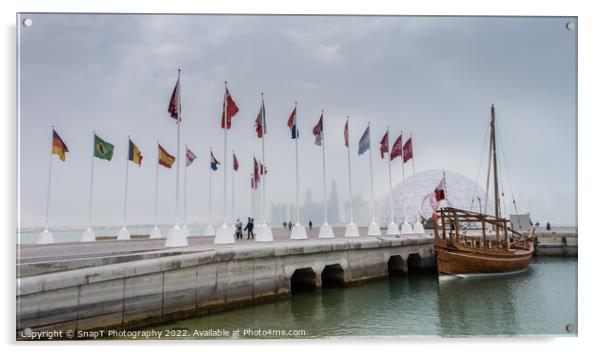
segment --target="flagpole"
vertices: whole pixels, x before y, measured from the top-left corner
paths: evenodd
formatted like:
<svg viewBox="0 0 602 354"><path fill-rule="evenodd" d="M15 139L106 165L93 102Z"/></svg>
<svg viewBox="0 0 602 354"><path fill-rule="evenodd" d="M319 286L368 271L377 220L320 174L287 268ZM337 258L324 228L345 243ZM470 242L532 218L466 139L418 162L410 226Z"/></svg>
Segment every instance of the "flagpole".
<svg viewBox="0 0 602 354"><path fill-rule="evenodd" d="M154 227L150 230L150 239L161 238L161 232L158 226L158 187L159 165L159 141L157 138L156 144L157 142L156 149L157 147L156 160L155 183L155 195L154 218Z"/></svg>
<svg viewBox="0 0 602 354"><path fill-rule="evenodd" d="M217 231L214 243L221 244L229 244L234 243L233 232L227 227L227 172L228 168L227 155L227 143L228 121L229 117L228 110L228 96L227 81L224 81L225 89L223 107L223 119L224 141L224 166L223 170L224 174L223 191L223 224Z"/></svg>
<svg viewBox="0 0 602 354"><path fill-rule="evenodd" d="M350 151L349 130L349 116L347 116L347 120L346 125L347 129L347 133L346 137L347 141L347 145L348 179L349 194L350 216L350 221L345 230L345 237L359 237L359 231L357 225L353 221L353 198L352 189L351 166Z"/></svg>
<svg viewBox="0 0 602 354"><path fill-rule="evenodd" d="M233 159L232 169L231 186L231 209L233 225L234 227L235 219L236 221L234 210L235 209L234 204L235 199L234 190L235 183L234 182L235 171L234 168L234 159L235 153L234 149L232 149Z"/></svg>
<svg viewBox="0 0 602 354"><path fill-rule="evenodd" d="M300 218L299 195L299 178L298 145L299 130L298 121L297 101L295 101L295 109L294 107L295 115L293 125L295 137L295 157L296 179L296 222L291 233L291 239L307 239L305 227L300 224Z"/></svg>
<svg viewBox="0 0 602 354"><path fill-rule="evenodd" d="M187 171L188 167L185 163L184 174L184 190L183 211L183 228L187 229ZM185 150L187 153L188 149L188 148L187 144L185 144Z"/></svg>
<svg viewBox="0 0 602 354"><path fill-rule="evenodd" d="M176 184L175 193L176 203L175 207L176 211L175 220L175 224L168 234L165 247L182 247L188 245L187 236L184 230L179 226L180 218L180 197L179 193L180 173L180 168L181 132L181 92L180 77L181 69L178 69L177 90L177 137L176 160Z"/></svg>
<svg viewBox="0 0 602 354"><path fill-rule="evenodd" d="M212 171L211 166L208 171L209 175L209 199L208 197L209 203L209 223L205 231L204 236L213 236L215 235L215 231L212 225ZM210 151L210 163L212 162L211 155L211 148Z"/></svg>
<svg viewBox="0 0 602 354"><path fill-rule="evenodd" d="M90 242L95 241L95 235L92 229L92 206L93 188L94 166L94 156L95 148L94 144L95 140L95 130L93 130L93 146L91 158L91 169L90 180L89 197L88 220L88 225L85 231L83 232L81 242Z"/></svg>
<svg viewBox="0 0 602 354"><path fill-rule="evenodd" d="M390 214L391 220L387 230L387 235L399 235L400 231L398 225L395 223L394 218L393 192L392 186L391 163L391 150L389 147L389 134L390 130L388 126L386 131L387 141L387 162L388 166L389 184L390 193L389 197L390 201Z"/></svg>
<svg viewBox="0 0 602 354"><path fill-rule="evenodd" d="M45 228L39 236L38 240L38 244L45 244L54 243L53 234L49 230L49 211L51 183L52 169L52 157L54 142L54 125L51 125L52 130L51 141L51 147L49 157L48 181L47 188L46 210L45 212Z"/></svg>
<svg viewBox="0 0 602 354"><path fill-rule="evenodd" d="M417 194L416 182L415 175L415 167L413 149L413 144L412 133L409 138L412 139L412 162L413 182L414 196L414 200L416 200ZM417 214L416 218L416 222L414 225L414 233L423 234L424 232L424 227L420 219L420 215ZM420 208L420 206L417 207Z"/></svg>
<svg viewBox="0 0 602 354"><path fill-rule="evenodd" d="M371 123L369 121L368 126L368 130L369 136L368 134L369 146L369 156L370 178L370 186L371 200L370 204L372 220L368 228L368 236L381 236L380 226L375 222L375 216L374 195L373 176L372 147L371 131L370 127Z"/></svg>
<svg viewBox="0 0 602 354"><path fill-rule="evenodd" d="M129 151L130 135L128 135L128 149L126 149L126 157L125 162L126 166L125 173L124 199L123 220L123 225L122 229L118 233L118 240L130 239L130 236L126 226L127 214L127 205L128 189L129 159Z"/></svg>
<svg viewBox="0 0 602 354"><path fill-rule="evenodd" d="M265 214L266 206L266 191L267 187L266 176L267 176L265 154L265 139L267 130L266 127L267 126L266 119L264 100L263 96L265 95L261 91L261 123L262 135L261 140L262 156L261 158L262 162L263 182L261 188L262 197L261 205L262 210L261 219L261 226L258 233L257 241L273 241L273 236L272 232L271 227L267 222Z"/></svg>
<svg viewBox="0 0 602 354"><path fill-rule="evenodd" d="M409 205L405 204L403 205L404 211L404 218L400 231L401 234L411 234L412 230L411 225L407 222L408 216L407 210ZM404 185L405 177L405 161L404 163L405 155L403 149L404 145L403 140L403 131L401 131L401 133L402 153L400 157L402 170L402 185Z"/></svg>
<svg viewBox="0 0 602 354"><path fill-rule="evenodd" d="M51 147L49 157L49 168L47 190L46 210L45 217L45 231L48 231L49 221L49 213L50 195L52 170L52 150L54 138L54 125L51 126L53 132L51 140Z"/></svg>
<svg viewBox="0 0 602 354"><path fill-rule="evenodd" d="M324 111L322 108L321 117L322 120L321 135L322 155L323 159L323 189L324 197L323 201L324 215L324 224L320 227L319 238L333 238L334 236L332 229L328 224L327 217L327 200L326 177L325 150L325 142L324 123L324 119L323 115Z"/></svg>

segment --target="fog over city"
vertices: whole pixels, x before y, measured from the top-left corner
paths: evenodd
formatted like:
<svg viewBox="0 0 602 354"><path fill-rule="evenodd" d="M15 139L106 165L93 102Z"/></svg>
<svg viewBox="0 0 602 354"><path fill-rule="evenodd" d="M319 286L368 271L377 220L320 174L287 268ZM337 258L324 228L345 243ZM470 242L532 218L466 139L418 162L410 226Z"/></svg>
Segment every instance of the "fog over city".
<svg viewBox="0 0 602 354"><path fill-rule="evenodd" d="M93 225L118 225L122 222L125 172L129 134L144 156L140 167L129 162L128 224L151 224L154 220L156 140L172 154L176 155L176 121L168 116L167 107L177 76L177 69L181 69L182 139L198 157L188 168L187 215L189 223L205 223L209 220L208 179L212 172L213 223L223 221L223 170L228 167L227 213L229 217L233 148L241 167L235 174L235 215L242 218L250 214L252 158L261 156L261 146L255 132L255 122L264 92L267 124L266 150L268 217L273 206L295 203L295 145L286 123L294 105L298 101L300 202L303 207L309 188L313 205L322 208L322 149L314 144L312 129L324 108L324 131L328 198L336 194L340 223L348 222L345 205L349 199L347 176L347 154L343 138L344 121L349 114L353 192L358 200L370 201L368 154L357 156L357 142L370 121L375 198L382 198L389 190L387 163L379 157L378 144L388 125L391 145L401 131L412 136L416 172L435 169L452 171L476 180L492 103L496 107L500 148L500 164L506 193L510 195L510 182L520 212L529 212L533 220L558 225L576 225L576 127L576 32L564 26L573 18L491 17L266 16L186 15L92 15L30 14L33 26L19 28L20 76L19 169L20 226L24 227L44 226L52 124L69 149L65 162L52 155L50 225L86 226L87 222L93 131L116 147L112 161L94 160ZM175 164L172 170L159 166L159 223L175 223ZM220 126L225 80L240 111L234 117L228 135L227 167L224 163L224 134ZM392 164L393 185L401 181L401 164L398 158ZM214 173L209 169L209 148L222 164ZM185 149L181 148L181 189L183 194ZM479 184L484 185L485 161L481 161ZM409 162L404 172L411 173Z"/></svg>

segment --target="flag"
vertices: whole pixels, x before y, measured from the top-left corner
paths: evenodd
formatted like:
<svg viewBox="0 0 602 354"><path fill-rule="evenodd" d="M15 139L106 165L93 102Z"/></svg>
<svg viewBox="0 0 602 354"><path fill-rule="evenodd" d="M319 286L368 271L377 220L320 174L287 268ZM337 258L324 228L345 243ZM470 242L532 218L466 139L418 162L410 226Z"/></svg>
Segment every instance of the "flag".
<svg viewBox="0 0 602 354"><path fill-rule="evenodd" d="M297 126L296 107L295 107L288 120L287 126L291 129L291 138L294 139L298 139L299 135L299 132L297 128Z"/></svg>
<svg viewBox="0 0 602 354"><path fill-rule="evenodd" d="M231 119L238 113L239 109L234 101L227 88L226 88L224 100L225 104L227 111L226 118L224 112L222 112L221 123L221 128L230 129L231 127Z"/></svg>
<svg viewBox="0 0 602 354"><path fill-rule="evenodd" d="M360 139L358 145L358 154L361 155L370 148L370 141L369 132L370 126L368 126L363 134Z"/></svg>
<svg viewBox="0 0 602 354"><path fill-rule="evenodd" d="M210 151L210 160L211 158L210 166L213 171L216 171L218 168L218 166L220 163L214 156L211 150Z"/></svg>
<svg viewBox="0 0 602 354"><path fill-rule="evenodd" d="M429 197L429 202L433 210L436 211L439 209L440 202L441 201L437 199L437 195L436 193L432 193Z"/></svg>
<svg viewBox="0 0 602 354"><path fill-rule="evenodd" d="M395 141L391 149L390 154L390 159L391 161L398 157L402 156L402 135L400 135Z"/></svg>
<svg viewBox="0 0 602 354"><path fill-rule="evenodd" d="M159 151L158 160L159 164L167 168L171 168L171 167L175 161L175 157L171 155L159 144Z"/></svg>
<svg viewBox="0 0 602 354"><path fill-rule="evenodd" d="M434 192L435 196L435 200L438 202L441 200L445 199L445 178L444 176L436 188Z"/></svg>
<svg viewBox="0 0 602 354"><path fill-rule="evenodd" d="M235 154L233 152L233 167L234 171L238 171L239 164L237 158Z"/></svg>
<svg viewBox="0 0 602 354"><path fill-rule="evenodd" d="M129 146L128 159L138 165L141 166L141 164L143 157L138 147L129 139Z"/></svg>
<svg viewBox="0 0 602 354"><path fill-rule="evenodd" d="M344 129L344 141L345 147L349 147L349 143L348 126L348 121L347 119Z"/></svg>
<svg viewBox="0 0 602 354"><path fill-rule="evenodd" d="M257 189L257 184L253 175L252 173L251 178L251 188L253 189Z"/></svg>
<svg viewBox="0 0 602 354"><path fill-rule="evenodd" d="M104 159L109 161L111 160L113 155L114 145L111 144L103 140L95 134L94 135L94 157L96 157L100 159Z"/></svg>
<svg viewBox="0 0 602 354"><path fill-rule="evenodd" d="M168 109L168 113L170 113L170 117L175 118L173 119L179 120L180 118L181 109L180 100L180 82L179 75L170 99Z"/></svg>
<svg viewBox="0 0 602 354"><path fill-rule="evenodd" d="M323 136L323 115L322 113L319 120L315 126L314 126L312 131L314 136L315 136L315 144L319 146L323 145L322 144Z"/></svg>
<svg viewBox="0 0 602 354"><path fill-rule="evenodd" d="M61 161L65 161L66 158L65 153L70 151L69 150L61 138L56 132L53 128L52 154L53 154L57 155Z"/></svg>
<svg viewBox="0 0 602 354"><path fill-rule="evenodd" d="M187 167L193 163L193 162L197 157L187 146L186 151L186 165Z"/></svg>
<svg viewBox="0 0 602 354"><path fill-rule="evenodd" d="M255 157L252 159L254 160L253 177L255 180L256 187L260 180L260 168L258 163Z"/></svg>
<svg viewBox="0 0 602 354"><path fill-rule="evenodd" d="M262 102L261 107L255 122L257 135L260 140L263 136L263 135L267 133L267 128L265 116L265 109L263 100L262 98Z"/></svg>
<svg viewBox="0 0 602 354"><path fill-rule="evenodd" d="M413 158L412 151L412 138L410 137L403 146L403 161L404 163L408 161Z"/></svg>
<svg viewBox="0 0 602 354"><path fill-rule="evenodd" d="M388 140L388 129L387 131L383 137L380 142L380 147L381 159L384 159L384 154L387 153L387 154L389 153Z"/></svg>

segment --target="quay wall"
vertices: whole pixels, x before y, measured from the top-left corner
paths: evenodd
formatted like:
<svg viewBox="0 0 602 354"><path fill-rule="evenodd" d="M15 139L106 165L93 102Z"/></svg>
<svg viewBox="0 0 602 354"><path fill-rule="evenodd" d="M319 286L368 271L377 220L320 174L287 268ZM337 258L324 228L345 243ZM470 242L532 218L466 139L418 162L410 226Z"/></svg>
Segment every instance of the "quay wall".
<svg viewBox="0 0 602 354"><path fill-rule="evenodd" d="M36 330L64 330L125 329L198 315L220 310L287 297L297 288L319 288L323 286L346 284L390 275L432 269L434 264L433 236L412 236L401 238L372 238L317 240L224 247L207 250L81 268L57 267L68 270L17 278L17 308L16 327L18 331L28 328Z"/></svg>
<svg viewBox="0 0 602 354"><path fill-rule="evenodd" d="M575 232L541 232L536 234L535 247L535 254L538 256L578 256L578 234Z"/></svg>

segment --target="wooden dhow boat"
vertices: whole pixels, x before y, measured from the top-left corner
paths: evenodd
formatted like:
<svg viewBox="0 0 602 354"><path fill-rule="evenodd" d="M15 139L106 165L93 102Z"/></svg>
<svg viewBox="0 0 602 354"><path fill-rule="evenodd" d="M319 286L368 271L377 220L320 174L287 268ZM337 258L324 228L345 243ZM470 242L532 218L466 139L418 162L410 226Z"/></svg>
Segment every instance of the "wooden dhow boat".
<svg viewBox="0 0 602 354"><path fill-rule="evenodd" d="M495 216L449 207L439 208L438 215L439 221L434 223L435 251L438 271L439 275L481 275L521 271L528 267L534 251L533 240L535 229L534 225L527 235L512 229L508 226L509 220L500 216L500 202L498 184L497 154L495 136L495 110L492 104L491 111L489 160L489 168L493 167L494 196ZM478 231L468 225L475 225L480 226Z"/></svg>

